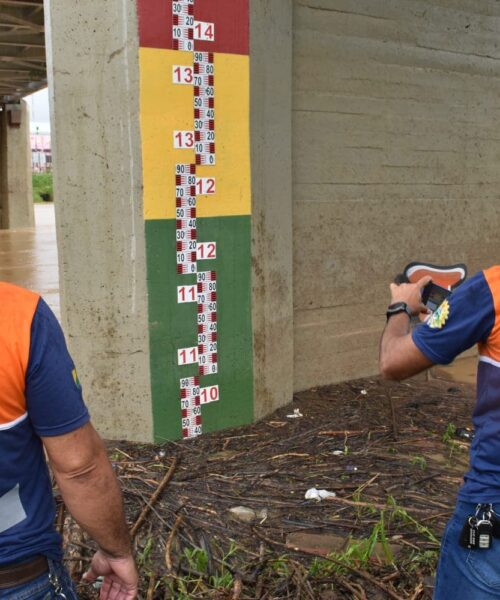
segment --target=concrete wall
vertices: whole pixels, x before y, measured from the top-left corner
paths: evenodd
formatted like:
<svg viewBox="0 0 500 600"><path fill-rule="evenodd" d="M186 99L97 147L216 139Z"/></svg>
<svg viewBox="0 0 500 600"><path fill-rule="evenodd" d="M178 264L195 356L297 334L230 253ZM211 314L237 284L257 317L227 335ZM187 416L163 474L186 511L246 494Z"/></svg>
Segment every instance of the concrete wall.
<svg viewBox="0 0 500 600"><path fill-rule="evenodd" d="M60 272L62 317L70 348L80 373L85 395L96 425L108 437L122 436L132 440L152 440L152 412L150 386L144 224L142 210L142 179L139 124L139 79L136 7L134 0L88 0L48 0L45 5L48 69L54 156L54 184Z"/></svg>
<svg viewBox="0 0 500 600"><path fill-rule="evenodd" d="M252 185L252 319L253 327L255 416L259 418L291 400L293 391L293 338L292 257L291 118L292 66L292 4L290 0L250 0L251 111Z"/></svg>
<svg viewBox="0 0 500 600"><path fill-rule="evenodd" d="M498 240L500 181L500 48L500 4L491 0L416 1L412 0L294 0L293 188L294 222L295 390L377 372L378 341L384 322L383 312L388 301L387 282L410 260L419 259L442 263L464 261L472 272L500 261L500 246Z"/></svg>
<svg viewBox="0 0 500 600"><path fill-rule="evenodd" d="M7 229L34 227L34 214L32 194L31 155L31 149L29 133L29 123L30 119L28 105L23 99L19 105L18 115L15 120L20 120L19 126L9 124L9 108L0 112L0 228Z"/></svg>

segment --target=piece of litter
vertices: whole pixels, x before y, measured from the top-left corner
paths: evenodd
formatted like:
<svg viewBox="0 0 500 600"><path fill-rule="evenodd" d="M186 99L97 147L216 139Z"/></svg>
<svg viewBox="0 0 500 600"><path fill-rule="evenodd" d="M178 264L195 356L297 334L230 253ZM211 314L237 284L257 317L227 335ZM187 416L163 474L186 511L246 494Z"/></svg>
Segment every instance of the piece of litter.
<svg viewBox="0 0 500 600"><path fill-rule="evenodd" d="M338 456L345 454L343 450L334 450L332 453L333 455Z"/></svg>
<svg viewBox="0 0 500 600"><path fill-rule="evenodd" d="M268 516L268 512L267 508L263 508L256 513L257 518L260 519L259 524L262 524L267 520Z"/></svg>
<svg viewBox="0 0 500 600"><path fill-rule="evenodd" d="M104 576L99 576L93 584L93 588L96 590L98 590L102 587L104 580Z"/></svg>
<svg viewBox="0 0 500 600"><path fill-rule="evenodd" d="M360 392L361 395L367 395L368 392L366 391L368 390L362 389Z"/></svg>
<svg viewBox="0 0 500 600"><path fill-rule="evenodd" d="M158 454L160 458L164 458L166 456L166 452L164 450L160 450Z"/></svg>
<svg viewBox="0 0 500 600"><path fill-rule="evenodd" d="M288 419L289 418L298 418L303 417L303 415L300 411L300 409L296 408L293 413L294 414L290 414L286 415Z"/></svg>
<svg viewBox="0 0 500 600"><path fill-rule="evenodd" d="M354 472L358 471L358 467L351 465L347 465L346 470L349 472Z"/></svg>
<svg viewBox="0 0 500 600"><path fill-rule="evenodd" d="M333 497L337 496L335 492L330 492L324 489L311 488L306 491L305 495L305 499L313 499L318 501L318 502L326 498Z"/></svg>
<svg viewBox="0 0 500 600"><path fill-rule="evenodd" d="M255 511L247 507L241 506L237 506L229 509L229 513L235 518L240 521L248 523L251 523L255 521L257 517Z"/></svg>

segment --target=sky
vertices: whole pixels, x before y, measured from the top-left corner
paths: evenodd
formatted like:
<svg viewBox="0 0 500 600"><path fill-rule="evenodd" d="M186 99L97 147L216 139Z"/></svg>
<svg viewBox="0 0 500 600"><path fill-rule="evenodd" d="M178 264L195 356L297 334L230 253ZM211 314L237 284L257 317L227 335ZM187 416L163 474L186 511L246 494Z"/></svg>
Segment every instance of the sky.
<svg viewBox="0 0 500 600"><path fill-rule="evenodd" d="M36 133L36 128L38 127L40 133L46 133L50 132L49 100L48 99L48 89L46 88L24 98L28 103L30 111L30 129L32 133Z"/></svg>

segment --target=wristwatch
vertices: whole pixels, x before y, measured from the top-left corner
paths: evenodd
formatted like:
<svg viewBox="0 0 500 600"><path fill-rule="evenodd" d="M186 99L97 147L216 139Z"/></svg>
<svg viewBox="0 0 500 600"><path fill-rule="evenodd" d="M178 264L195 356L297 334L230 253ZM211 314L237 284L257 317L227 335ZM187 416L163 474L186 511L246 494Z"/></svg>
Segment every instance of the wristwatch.
<svg viewBox="0 0 500 600"><path fill-rule="evenodd" d="M408 306L405 302L397 302L388 306L386 313L387 321L392 316L400 313L405 312L411 320L412 316L411 311Z"/></svg>

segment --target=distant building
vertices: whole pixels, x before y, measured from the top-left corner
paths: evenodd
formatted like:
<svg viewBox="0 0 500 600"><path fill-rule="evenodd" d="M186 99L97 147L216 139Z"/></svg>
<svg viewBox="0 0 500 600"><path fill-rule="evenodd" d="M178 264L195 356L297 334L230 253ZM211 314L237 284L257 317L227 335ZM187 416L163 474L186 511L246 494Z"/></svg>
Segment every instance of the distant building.
<svg viewBox="0 0 500 600"><path fill-rule="evenodd" d="M41 172L50 171L52 167L51 136L49 125L46 123L40 123L32 122L30 126L30 133L32 157L32 168L33 172Z"/></svg>

